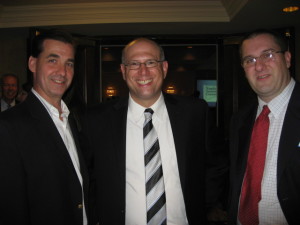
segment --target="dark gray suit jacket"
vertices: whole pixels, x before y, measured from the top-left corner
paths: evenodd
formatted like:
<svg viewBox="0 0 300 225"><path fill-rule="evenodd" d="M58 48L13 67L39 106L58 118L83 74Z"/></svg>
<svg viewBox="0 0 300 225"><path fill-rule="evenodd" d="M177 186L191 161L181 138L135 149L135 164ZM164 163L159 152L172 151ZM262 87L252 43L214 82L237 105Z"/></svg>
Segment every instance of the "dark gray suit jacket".
<svg viewBox="0 0 300 225"><path fill-rule="evenodd" d="M82 188L68 152L60 135L48 112L42 104L32 92L26 100L11 109L0 114L0 183L0 224L11 225L83 225L82 200ZM88 173L79 147L77 133L70 115L69 121L77 148L80 163L84 186L84 194L87 199L88 196Z"/></svg>
<svg viewBox="0 0 300 225"><path fill-rule="evenodd" d="M91 150L89 159L91 170L95 179L96 207L96 220L100 220L101 225L113 224L118 225L125 224L125 195L126 169L125 165L127 109L128 109L128 97L120 100L99 105L99 106L88 113L83 131L84 138L83 143L85 149ZM179 170L179 174L186 208L187 217L190 225L197 224L205 224L205 196L211 196L211 200L217 196L213 192L218 188L218 185L210 185L211 194L206 195L205 182L206 178L205 174L207 165L212 166L208 163L208 153L211 149L212 131L208 114L208 106L203 100L199 100L189 97L184 97L165 95L164 97L169 116L174 138ZM219 180L211 175L207 180ZM206 172L213 174L213 169Z"/></svg>
<svg viewBox="0 0 300 225"><path fill-rule="evenodd" d="M289 224L300 224L300 177L299 173L300 169L300 149L299 145L300 141L300 84L296 83L295 87L288 105L282 129L279 146L277 169L277 192L279 201L284 214ZM231 141L230 148L230 159L231 163L230 168L230 185L229 218L232 224L236 223L240 193L243 179L246 167L247 157L252 129L254 124L257 110L257 101L256 103L250 104L248 108L241 110L237 115L233 116L230 131L230 137Z"/></svg>

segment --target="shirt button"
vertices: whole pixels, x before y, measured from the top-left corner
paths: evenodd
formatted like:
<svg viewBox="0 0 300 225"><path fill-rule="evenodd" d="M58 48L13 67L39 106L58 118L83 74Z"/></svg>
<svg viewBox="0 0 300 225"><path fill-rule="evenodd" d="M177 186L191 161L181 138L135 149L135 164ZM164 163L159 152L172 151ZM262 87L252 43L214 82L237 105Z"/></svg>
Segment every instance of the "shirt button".
<svg viewBox="0 0 300 225"><path fill-rule="evenodd" d="M78 209L83 209L83 205L82 204L78 204Z"/></svg>

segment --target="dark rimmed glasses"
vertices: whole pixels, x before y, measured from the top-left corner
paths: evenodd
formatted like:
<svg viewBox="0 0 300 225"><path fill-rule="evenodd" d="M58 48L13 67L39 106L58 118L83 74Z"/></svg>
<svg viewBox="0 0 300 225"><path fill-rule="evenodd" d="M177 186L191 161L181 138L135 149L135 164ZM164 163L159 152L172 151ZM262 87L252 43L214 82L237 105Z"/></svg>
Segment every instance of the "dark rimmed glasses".
<svg viewBox="0 0 300 225"><path fill-rule="evenodd" d="M148 68L152 68L158 66L158 63L165 61L163 60L148 60L144 62L143 63L138 61L133 61L125 64L123 64L131 70L136 70L140 69L141 65L143 64Z"/></svg>

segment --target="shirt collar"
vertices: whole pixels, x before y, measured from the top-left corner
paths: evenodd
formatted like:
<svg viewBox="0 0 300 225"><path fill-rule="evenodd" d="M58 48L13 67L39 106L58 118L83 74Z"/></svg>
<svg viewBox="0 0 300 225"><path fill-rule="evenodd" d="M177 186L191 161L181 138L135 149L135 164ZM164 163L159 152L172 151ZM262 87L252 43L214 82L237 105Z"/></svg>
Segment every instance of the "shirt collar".
<svg viewBox="0 0 300 225"><path fill-rule="evenodd" d="M138 104L132 98L130 94L129 95L129 99L128 110L132 116L132 119L134 123L140 123L140 121L144 121L144 112L146 108ZM158 97L158 99L152 106L148 107L147 108L151 108L154 112L153 116L154 120L155 118L159 121L162 120L163 111L164 107L163 108L164 102L164 98L161 92L159 99Z"/></svg>
<svg viewBox="0 0 300 225"><path fill-rule="evenodd" d="M8 104L2 97L1 100L1 104L6 105L4 106L8 106ZM16 103L15 98L9 105L12 107L16 105Z"/></svg>
<svg viewBox="0 0 300 225"><path fill-rule="evenodd" d="M259 106L258 107L258 115L262 110L264 105L268 105L272 115L274 115L275 118L277 118L288 103L294 88L295 84L295 81L292 77L290 81L290 82L282 92L268 103L265 102L258 97Z"/></svg>
<svg viewBox="0 0 300 225"><path fill-rule="evenodd" d="M59 113L58 109L48 102L39 94L32 88L32 91L41 102L44 106L50 115L53 116L59 117ZM66 105L62 99L61 101L61 106L62 114L60 116L63 118L68 118L69 113L70 113Z"/></svg>
<svg viewBox="0 0 300 225"><path fill-rule="evenodd" d="M15 106L16 104L15 98L10 104L11 107Z"/></svg>

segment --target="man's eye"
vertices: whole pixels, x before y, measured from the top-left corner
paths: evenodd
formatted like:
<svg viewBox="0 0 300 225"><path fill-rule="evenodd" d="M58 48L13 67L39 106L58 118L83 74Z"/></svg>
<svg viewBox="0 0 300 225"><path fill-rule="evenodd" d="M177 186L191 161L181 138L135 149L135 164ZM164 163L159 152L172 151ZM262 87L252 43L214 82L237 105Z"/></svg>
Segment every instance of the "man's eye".
<svg viewBox="0 0 300 225"><path fill-rule="evenodd" d="M245 63L248 64L250 64L255 63L256 59L254 58L247 58L246 60L245 58Z"/></svg>
<svg viewBox="0 0 300 225"><path fill-rule="evenodd" d="M263 58L268 59L272 58L273 57L273 53L269 52L263 54Z"/></svg>
<svg viewBox="0 0 300 225"><path fill-rule="evenodd" d="M155 61L148 61L147 60L146 65L150 66L155 64L157 62Z"/></svg>
<svg viewBox="0 0 300 225"><path fill-rule="evenodd" d="M74 67L74 63L70 62L68 63L67 64L68 67L72 67L73 68Z"/></svg>
<svg viewBox="0 0 300 225"><path fill-rule="evenodd" d="M130 65L133 66L137 66L141 63L137 62L131 62Z"/></svg>
<svg viewBox="0 0 300 225"><path fill-rule="evenodd" d="M54 63L58 60L55 59L49 59L49 62Z"/></svg>

